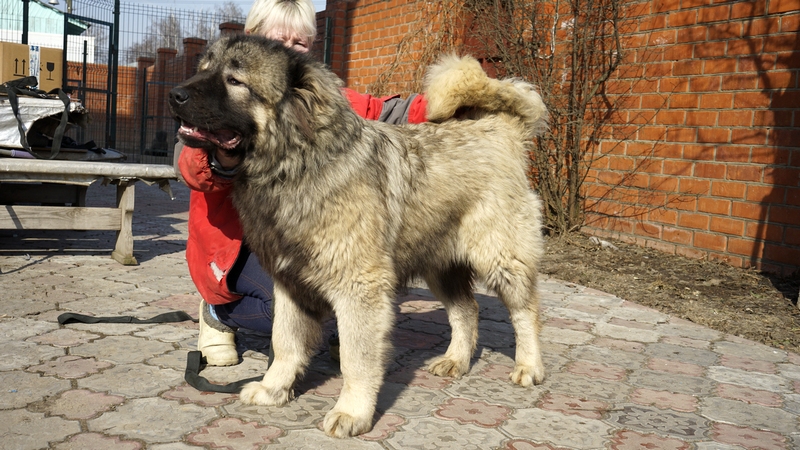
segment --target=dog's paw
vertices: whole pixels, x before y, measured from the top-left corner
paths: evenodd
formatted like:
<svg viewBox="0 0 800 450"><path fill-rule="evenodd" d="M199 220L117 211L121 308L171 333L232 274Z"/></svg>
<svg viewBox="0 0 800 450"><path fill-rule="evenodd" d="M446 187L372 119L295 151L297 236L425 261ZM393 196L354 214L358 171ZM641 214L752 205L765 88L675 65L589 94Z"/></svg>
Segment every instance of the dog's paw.
<svg viewBox="0 0 800 450"><path fill-rule="evenodd" d="M534 367L521 365L517 365L511 373L510 378L512 382L523 387L528 387L532 385L537 385L542 383L545 377L545 372L543 367Z"/></svg>
<svg viewBox="0 0 800 450"><path fill-rule="evenodd" d="M429 372L437 376L459 378L469 370L469 362L464 363L456 361L450 358L444 356L435 359L428 367Z"/></svg>
<svg viewBox="0 0 800 450"><path fill-rule="evenodd" d="M324 420L323 427L326 434L332 437L343 438L359 435L368 432L372 429L372 422L371 418L358 418L334 409L327 414Z"/></svg>
<svg viewBox="0 0 800 450"><path fill-rule="evenodd" d="M292 391L283 389L279 390L272 390L268 389L259 382L252 382L245 385L242 389L239 397L241 402L247 404L265 406L281 406L289 402L292 396Z"/></svg>

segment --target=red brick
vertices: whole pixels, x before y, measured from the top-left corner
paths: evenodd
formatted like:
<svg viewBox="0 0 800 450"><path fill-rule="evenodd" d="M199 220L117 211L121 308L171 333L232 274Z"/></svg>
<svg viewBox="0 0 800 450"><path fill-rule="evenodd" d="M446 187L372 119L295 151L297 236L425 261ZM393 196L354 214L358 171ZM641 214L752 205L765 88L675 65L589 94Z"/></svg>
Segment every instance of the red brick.
<svg viewBox="0 0 800 450"><path fill-rule="evenodd" d="M757 55L762 53L763 49L764 39L762 38L746 37L742 39L733 39L728 41L728 47L726 53L727 56L752 55Z"/></svg>
<svg viewBox="0 0 800 450"><path fill-rule="evenodd" d="M658 111L656 115L656 122L654 123L665 125L681 125L685 124L686 112L678 110L676 111L667 109L663 109Z"/></svg>
<svg viewBox="0 0 800 450"><path fill-rule="evenodd" d="M738 21L727 21L708 25L708 40L721 40L730 41L732 39L739 38L742 34L742 24Z"/></svg>
<svg viewBox="0 0 800 450"><path fill-rule="evenodd" d="M709 42L708 42L694 44L693 53L695 58L716 58L725 56L727 47L726 42L722 41L715 41Z"/></svg>
<svg viewBox="0 0 800 450"><path fill-rule="evenodd" d="M716 181L712 183L711 194L715 196L730 198L744 199L746 184L739 182L730 182Z"/></svg>
<svg viewBox="0 0 800 450"><path fill-rule="evenodd" d="M721 21L729 19L730 15L730 5L723 5L719 6L702 8L699 12L698 23Z"/></svg>
<svg viewBox="0 0 800 450"><path fill-rule="evenodd" d="M791 265L796 266L798 261L800 261L800 249L798 249L786 246L767 243L764 248L763 259L769 260Z"/></svg>
<svg viewBox="0 0 800 450"><path fill-rule="evenodd" d="M761 181L763 170L763 166L755 165L730 165L727 170L727 179L731 180L740 181L757 182Z"/></svg>
<svg viewBox="0 0 800 450"><path fill-rule="evenodd" d="M742 236L744 232L744 221L723 217L711 217L709 229L712 231L725 234L737 236Z"/></svg>
<svg viewBox="0 0 800 450"><path fill-rule="evenodd" d="M740 74L735 74L723 76L721 85L723 90L753 90L758 87L759 77L761 75L754 73L738 73Z"/></svg>
<svg viewBox="0 0 800 450"><path fill-rule="evenodd" d="M683 28L678 31L678 42L684 43L687 42L705 42L708 38L708 27L704 26L695 27ZM684 53L683 56L686 57L690 57L693 55L690 53Z"/></svg>
<svg viewBox="0 0 800 450"><path fill-rule="evenodd" d="M766 12L766 3L762 0L755 1L739 2L732 5L731 14L731 19L750 18L760 16Z"/></svg>
<svg viewBox="0 0 800 450"><path fill-rule="evenodd" d="M800 188L791 188L787 190L786 197L786 205L795 206L800 206Z"/></svg>
<svg viewBox="0 0 800 450"><path fill-rule="evenodd" d="M650 221L660 223L673 225L677 224L677 219L678 215L677 211L664 208L659 208L649 212L648 217Z"/></svg>
<svg viewBox="0 0 800 450"><path fill-rule="evenodd" d="M667 136L666 140L669 142L696 142L697 137L697 133L695 128L673 127L667 129Z"/></svg>
<svg viewBox="0 0 800 450"><path fill-rule="evenodd" d="M794 207L787 207L776 205L771 205L769 212L768 221L771 222L796 226L800 226L800 208Z"/></svg>
<svg viewBox="0 0 800 450"><path fill-rule="evenodd" d="M652 4L652 12L664 12L678 10L680 9L680 0L655 0Z"/></svg>
<svg viewBox="0 0 800 450"><path fill-rule="evenodd" d="M637 222L635 226L634 232L639 235L641 235L653 237L660 238L661 233L661 226L652 224L645 222Z"/></svg>
<svg viewBox="0 0 800 450"><path fill-rule="evenodd" d="M711 182L706 180L699 180L692 178L680 178L679 183L679 192L684 193L696 195L702 195L707 194L710 190Z"/></svg>
<svg viewBox="0 0 800 450"><path fill-rule="evenodd" d="M731 266L737 268L744 268L749 262L746 263L743 258L737 256L733 256L728 253L721 253L709 252L708 260L713 261L718 261L726 265Z"/></svg>
<svg viewBox="0 0 800 450"><path fill-rule="evenodd" d="M664 160L662 168L662 173L666 175L685 176L691 175L692 169L692 163L684 161L668 160ZM677 179L673 178L669 178L675 182L674 187L677 188Z"/></svg>
<svg viewBox="0 0 800 450"><path fill-rule="evenodd" d="M797 77L795 71L774 71L768 73L760 74L758 81L758 88L766 90L775 90L778 95L781 97L789 93L779 91L787 88L791 89L797 87ZM781 107L781 100L772 105L776 107Z"/></svg>
<svg viewBox="0 0 800 450"><path fill-rule="evenodd" d="M731 215L738 218L762 221L766 219L767 211L767 207L764 205L748 202L733 202L731 206Z"/></svg>
<svg viewBox="0 0 800 450"><path fill-rule="evenodd" d="M686 117L686 125L691 126L703 126L708 127L717 125L717 119L718 113L713 111L688 111Z"/></svg>
<svg viewBox="0 0 800 450"><path fill-rule="evenodd" d="M690 92L717 92L720 90L721 82L722 78L718 76L709 76L705 77L698 77L690 79Z"/></svg>
<svg viewBox="0 0 800 450"><path fill-rule="evenodd" d="M712 234L699 232L695 232L693 242L694 246L703 249L718 251L724 251L727 243L727 238L723 236Z"/></svg>
<svg viewBox="0 0 800 450"><path fill-rule="evenodd" d="M715 153L715 147L707 145L685 145L683 148L683 158L692 160L713 161Z"/></svg>
<svg viewBox="0 0 800 450"><path fill-rule="evenodd" d="M796 187L800 184L800 169L795 168L777 167L766 167L764 171L764 183L781 186Z"/></svg>
<svg viewBox="0 0 800 450"><path fill-rule="evenodd" d="M713 128L697 128L697 143L726 143L730 142L730 134L729 130L724 128L715 127Z"/></svg>
<svg viewBox="0 0 800 450"><path fill-rule="evenodd" d="M784 234L784 243L788 245L800 246L800 228L787 227Z"/></svg>
<svg viewBox="0 0 800 450"><path fill-rule="evenodd" d="M692 232L686 230L670 227L662 227L662 238L667 241L676 243L684 245L689 245L691 242L693 236Z"/></svg>
<svg viewBox="0 0 800 450"><path fill-rule="evenodd" d="M779 31L780 27L780 22L777 16L762 18L755 18L749 22L749 26L748 35L755 36L773 34Z"/></svg>
<svg viewBox="0 0 800 450"><path fill-rule="evenodd" d="M784 227L776 224L767 224L762 221L757 221L755 222L748 222L746 226L745 237L761 240L766 240L776 242L781 242L783 239Z"/></svg>
<svg viewBox="0 0 800 450"><path fill-rule="evenodd" d="M686 247L678 246L675 252L678 255L688 258L702 260L706 258L707 252L690 247Z"/></svg>
<svg viewBox="0 0 800 450"><path fill-rule="evenodd" d="M673 74L677 76L684 75L697 75L702 73L703 67L703 62L700 60L680 60L674 62L673 67ZM682 57L686 57L685 52Z"/></svg>
<svg viewBox="0 0 800 450"><path fill-rule="evenodd" d="M675 177L655 176L655 175L650 177L650 189L660 191L675 192L677 189L678 181Z"/></svg>
<svg viewBox="0 0 800 450"><path fill-rule="evenodd" d="M700 96L696 94L672 94L669 99L669 108L697 108L699 103Z"/></svg>
<svg viewBox="0 0 800 450"><path fill-rule="evenodd" d="M684 77L664 77L659 80L658 92L663 95L667 95L667 98L669 98L670 94L674 94L689 91L689 84L688 80Z"/></svg>
<svg viewBox="0 0 800 450"><path fill-rule="evenodd" d="M779 95L775 95L772 103L770 106L773 108L796 108L799 103L800 105L800 91L791 91L789 92L783 92ZM777 85L775 88L779 88Z"/></svg>
<svg viewBox="0 0 800 450"><path fill-rule="evenodd" d="M771 34L765 37L763 51L766 53L772 53L784 51L797 51L798 49L797 37L795 33L782 33L780 34Z"/></svg>
<svg viewBox="0 0 800 450"><path fill-rule="evenodd" d="M746 200L751 202L770 203L780 203L784 201L786 190L787 189L773 186L766 186L750 184L747 189Z"/></svg>
<svg viewBox="0 0 800 450"><path fill-rule="evenodd" d="M753 123L753 112L745 110L745 111L732 110L730 111L719 111L718 126L739 126L750 127ZM732 141L736 142L733 138L732 136Z"/></svg>
<svg viewBox="0 0 800 450"><path fill-rule="evenodd" d="M628 142L626 145L626 149L625 154L628 156L646 156L651 154L653 150L653 143L635 142Z"/></svg>
<svg viewBox="0 0 800 450"><path fill-rule="evenodd" d="M702 94L700 102L700 109L728 109L732 108L733 102L733 94L727 93L721 93L717 94Z"/></svg>
<svg viewBox="0 0 800 450"><path fill-rule="evenodd" d="M764 244L757 241L737 238L730 238L728 244L727 250L731 253L736 254L754 257L758 257L762 254Z"/></svg>
<svg viewBox="0 0 800 450"><path fill-rule="evenodd" d="M766 108L770 106L770 99L768 94L757 92L741 92L734 95L734 108L738 109L747 108Z"/></svg>
<svg viewBox="0 0 800 450"><path fill-rule="evenodd" d="M781 23L780 32L795 32L800 31L800 14L793 14L791 15L785 15L781 17Z"/></svg>
<svg viewBox="0 0 800 450"><path fill-rule="evenodd" d="M700 178L706 178L719 179L724 178L726 170L725 164L697 163L695 165L694 176Z"/></svg>
<svg viewBox="0 0 800 450"><path fill-rule="evenodd" d="M679 144L663 144L662 143L654 145L653 157L661 158L678 159L682 158L683 151L682 150L682 146Z"/></svg>
<svg viewBox="0 0 800 450"><path fill-rule="evenodd" d="M779 70L788 69L795 69L800 67L800 52L796 51L788 51L784 52L779 52L775 54L769 55L761 55L765 57L772 56L774 59L774 68Z"/></svg>
<svg viewBox="0 0 800 450"><path fill-rule="evenodd" d="M709 222L709 216L702 214L698 214L685 212L679 213L678 222L678 226L685 228L695 229L702 230L708 230Z"/></svg>
<svg viewBox="0 0 800 450"><path fill-rule="evenodd" d="M777 60L777 56L774 54L770 55L766 53L761 55L753 56L744 56L738 58L738 66L736 70L739 72L762 72L771 70L775 68ZM727 61L733 61L731 58Z"/></svg>
<svg viewBox="0 0 800 450"><path fill-rule="evenodd" d="M731 143L737 144L758 145L765 145L767 142L767 130L763 128L736 128L731 130Z"/></svg>
<svg viewBox="0 0 800 450"><path fill-rule="evenodd" d="M649 141L658 141L663 139L666 135L666 127L662 126L643 126L638 132L637 138L640 140Z"/></svg>
<svg viewBox="0 0 800 450"><path fill-rule="evenodd" d="M793 114L792 111L759 110L754 112L754 118L753 125L756 126L779 127L785 127L792 126L792 118Z"/></svg>
<svg viewBox="0 0 800 450"><path fill-rule="evenodd" d="M681 11L675 12L668 14L667 19L668 26L674 28L684 27L696 24L697 18L697 10L683 10Z"/></svg>
<svg viewBox="0 0 800 450"><path fill-rule="evenodd" d="M731 208L731 201L727 200L709 197L702 197L698 199L697 206L698 212L703 212L711 214L726 215L730 214Z"/></svg>
<svg viewBox="0 0 800 450"><path fill-rule="evenodd" d="M734 73L737 71L737 60L733 58L726 58L724 59L719 59L709 60L705 61L704 66L704 73L707 74Z"/></svg>

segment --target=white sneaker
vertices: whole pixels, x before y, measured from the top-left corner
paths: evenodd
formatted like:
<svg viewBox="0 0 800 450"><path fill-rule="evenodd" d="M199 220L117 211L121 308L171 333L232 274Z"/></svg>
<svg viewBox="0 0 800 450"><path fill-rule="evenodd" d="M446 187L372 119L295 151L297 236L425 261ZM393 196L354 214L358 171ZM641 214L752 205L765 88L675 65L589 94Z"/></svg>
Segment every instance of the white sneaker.
<svg viewBox="0 0 800 450"><path fill-rule="evenodd" d="M239 357L235 343L235 334L233 329L223 324L212 316L209 310L210 306L204 301L200 301L199 324L200 331L198 341L198 349L206 359L207 364L211 366L227 366L239 364Z"/></svg>

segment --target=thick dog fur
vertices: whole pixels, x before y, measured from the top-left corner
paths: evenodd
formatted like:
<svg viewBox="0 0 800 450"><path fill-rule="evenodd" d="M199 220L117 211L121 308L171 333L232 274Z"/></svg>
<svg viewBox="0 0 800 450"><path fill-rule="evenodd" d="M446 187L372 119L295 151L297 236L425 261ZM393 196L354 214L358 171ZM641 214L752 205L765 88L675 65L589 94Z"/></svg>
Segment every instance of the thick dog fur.
<svg viewBox="0 0 800 450"><path fill-rule="evenodd" d="M528 141L542 124L546 111L538 94L523 81L489 79L474 59L450 56L431 69L427 82L428 116L437 123L397 126L363 120L354 113L340 90L341 81L320 63L258 37L240 36L220 40L211 47L200 64L198 73L170 93L173 115L182 122L181 139L190 146L244 153L244 162L234 180L234 198L248 244L275 281L274 360L261 382L248 384L239 395L245 404L284 405L292 396L294 382L303 374L321 338L321 323L331 311L336 315L341 343L341 366L344 382L339 400L323 421L325 433L341 438L370 431L391 344L396 288L413 276L421 276L447 310L453 336L446 353L433 361L427 370L438 376L459 377L467 372L477 342L479 309L471 291L474 280L495 291L509 310L516 337L516 364L510 380L524 387L541 382L545 375L540 353L537 284L537 266L542 252L540 202L529 186L526 174Z"/></svg>

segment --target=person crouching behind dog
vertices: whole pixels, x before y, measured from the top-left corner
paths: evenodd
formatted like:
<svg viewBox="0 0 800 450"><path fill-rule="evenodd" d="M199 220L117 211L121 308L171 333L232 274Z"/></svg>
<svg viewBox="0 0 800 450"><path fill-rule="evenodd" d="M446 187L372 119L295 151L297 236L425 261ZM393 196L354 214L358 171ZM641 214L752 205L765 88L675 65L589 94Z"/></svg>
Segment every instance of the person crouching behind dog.
<svg viewBox="0 0 800 450"><path fill-rule="evenodd" d="M232 182L241 161L241 157L231 157L221 150L212 155L202 149L182 147L178 144L178 164L183 180L191 188L188 226L189 230L186 253L187 264L193 281L202 297L200 304L200 331L197 348L205 358L208 365L219 366L236 365L240 360L235 344L235 330L241 328L271 335L272 318L273 282L243 241L242 228L231 198ZM302 53L308 52L316 35L316 23L315 10L311 0L256 0L246 18L245 29L246 34L258 34L284 43L286 47ZM414 95L404 99L394 96L379 98L343 89L355 112L367 119L393 123L420 123L425 121L426 101L422 95ZM335 357L338 349L332 348L331 354Z"/></svg>

